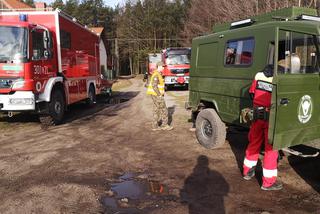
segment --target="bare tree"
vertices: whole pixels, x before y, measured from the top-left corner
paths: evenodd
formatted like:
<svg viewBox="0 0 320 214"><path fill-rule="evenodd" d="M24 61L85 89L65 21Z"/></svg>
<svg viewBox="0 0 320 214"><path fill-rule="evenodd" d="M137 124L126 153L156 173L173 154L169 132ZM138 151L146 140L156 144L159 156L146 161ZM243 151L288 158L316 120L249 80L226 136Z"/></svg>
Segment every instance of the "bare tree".
<svg viewBox="0 0 320 214"><path fill-rule="evenodd" d="M192 0L191 6L188 12L188 19L185 23L184 28L182 32L183 35L188 36L185 45L190 45L192 39L196 36L211 33L214 25L217 24L246 18L255 15L261 14L286 7L297 6L301 6L318 8L318 11L320 11L320 0L241 0L243 1L235 0Z"/></svg>

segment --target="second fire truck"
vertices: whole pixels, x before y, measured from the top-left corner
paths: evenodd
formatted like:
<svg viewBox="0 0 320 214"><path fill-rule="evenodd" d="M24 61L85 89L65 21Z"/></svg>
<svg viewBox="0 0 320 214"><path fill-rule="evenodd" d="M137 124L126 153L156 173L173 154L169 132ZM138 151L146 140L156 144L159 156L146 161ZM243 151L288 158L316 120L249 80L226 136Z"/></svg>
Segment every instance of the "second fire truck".
<svg viewBox="0 0 320 214"><path fill-rule="evenodd" d="M162 59L164 63L164 69L163 74L165 82L165 84L167 88L171 86L188 86L189 82L190 59L191 57L191 48L188 48L183 47L179 48L168 48L163 50L162 53Z"/></svg>

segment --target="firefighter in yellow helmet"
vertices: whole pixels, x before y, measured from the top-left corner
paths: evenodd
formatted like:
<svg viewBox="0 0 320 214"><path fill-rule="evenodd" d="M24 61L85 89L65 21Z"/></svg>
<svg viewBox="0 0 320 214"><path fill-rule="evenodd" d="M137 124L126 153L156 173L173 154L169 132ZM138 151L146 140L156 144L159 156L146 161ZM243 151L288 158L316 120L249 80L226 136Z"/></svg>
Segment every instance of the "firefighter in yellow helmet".
<svg viewBox="0 0 320 214"><path fill-rule="evenodd" d="M163 67L163 63L158 61L157 65L157 69L153 71L147 90L147 94L150 95L153 101L153 120L152 129L153 131L162 130L172 130L173 128L174 127L168 125L168 110L164 99L165 89L164 90L165 86L164 80L162 76Z"/></svg>

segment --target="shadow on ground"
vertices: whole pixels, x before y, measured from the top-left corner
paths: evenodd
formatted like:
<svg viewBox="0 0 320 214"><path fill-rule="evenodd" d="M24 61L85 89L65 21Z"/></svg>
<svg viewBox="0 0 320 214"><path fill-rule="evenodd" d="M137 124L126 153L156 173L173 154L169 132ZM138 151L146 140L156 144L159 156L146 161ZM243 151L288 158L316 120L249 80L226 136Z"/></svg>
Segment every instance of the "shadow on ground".
<svg viewBox="0 0 320 214"><path fill-rule="evenodd" d="M88 107L85 103L78 103L70 106L65 118L64 123L69 123L75 120L82 119L84 119L91 115L95 115L105 109L122 103L130 101L132 99L137 96L140 92L138 91L131 91L127 92L116 92L110 97L102 96L98 96L97 99L97 104L93 107L92 108ZM122 105L115 109L118 111L124 108L129 107L128 105ZM109 116L116 116L115 112L113 110L112 114L107 115Z"/></svg>
<svg viewBox="0 0 320 214"><path fill-rule="evenodd" d="M176 105L172 105L174 106L168 107L168 124L171 125L173 120L173 116L175 111Z"/></svg>
<svg viewBox="0 0 320 214"><path fill-rule="evenodd" d="M93 107L89 107L85 102L81 102L73 104L69 106L67 111L65 114L65 118L63 124L69 123L75 120L84 119L89 116L97 113L105 109L118 104L129 101L135 97L141 92L137 91L130 91L128 92L115 92L111 97L103 95L97 96L97 103ZM0 123L2 122L11 124L20 123L40 123L39 120L38 115L30 113L16 113L12 118L8 117L3 114L0 118ZM117 110L123 109L125 107L129 107L126 105L120 106ZM116 116L113 111L113 115L107 115L110 116Z"/></svg>
<svg viewBox="0 0 320 214"><path fill-rule="evenodd" d="M229 128L228 126L227 137L227 141L228 141L236 159L238 166L239 170L242 171L244 156L245 158L245 151L248 144L248 129L235 127L234 126L230 126Z"/></svg>
<svg viewBox="0 0 320 214"><path fill-rule="evenodd" d="M245 151L249 142L248 141L248 135L249 129L247 128L238 127L234 126L230 126L228 127L227 136L227 140L236 159L239 171L239 174L242 175L244 156L245 158ZM262 184L262 167L260 159L259 158L256 168L255 172L255 176L257 180L260 185ZM262 144L262 148L263 150L263 146Z"/></svg>
<svg viewBox="0 0 320 214"><path fill-rule="evenodd" d="M221 213L225 213L224 198L229 192L229 185L221 174L218 172L209 168L209 161L207 157L203 155L200 155L197 160L197 164L194 168L192 174L188 176L184 182L184 185L180 192L180 196L182 203L187 203L189 210L189 214L198 214Z"/></svg>
<svg viewBox="0 0 320 214"><path fill-rule="evenodd" d="M288 157L288 161L290 165L303 180L310 185L313 189L319 193L320 193L320 159L319 154L317 157L309 158L305 158L292 155L291 155L289 156ZM317 149L304 145L301 145L293 147L304 154L313 154L318 151L320 153L319 149Z"/></svg>
<svg viewBox="0 0 320 214"><path fill-rule="evenodd" d="M188 91L188 86L168 86L166 90L167 91Z"/></svg>

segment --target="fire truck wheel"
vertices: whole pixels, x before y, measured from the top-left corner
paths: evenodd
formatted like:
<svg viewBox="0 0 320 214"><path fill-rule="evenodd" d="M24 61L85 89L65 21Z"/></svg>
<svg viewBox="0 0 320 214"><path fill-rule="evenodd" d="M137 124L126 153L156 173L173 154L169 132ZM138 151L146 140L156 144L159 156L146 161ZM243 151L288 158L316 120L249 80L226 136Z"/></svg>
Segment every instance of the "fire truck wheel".
<svg viewBox="0 0 320 214"><path fill-rule="evenodd" d="M60 90L57 89L53 91L51 96L51 100L48 105L48 109L49 113L48 115L44 115L40 116L40 122L44 125L48 125L46 126L53 125L57 125L61 123L63 119L64 115L65 107L65 102L63 94L64 93Z"/></svg>
<svg viewBox="0 0 320 214"><path fill-rule="evenodd" d="M223 123L218 115L214 109L209 108L201 111L200 112L197 117L196 122L196 136L198 140L199 143L203 146L208 149L213 149L222 146L225 141L226 137L226 128L224 123Z"/></svg>
<svg viewBox="0 0 320 214"><path fill-rule="evenodd" d="M94 87L91 85L89 88L87 103L88 106L93 106L96 102L96 96Z"/></svg>

